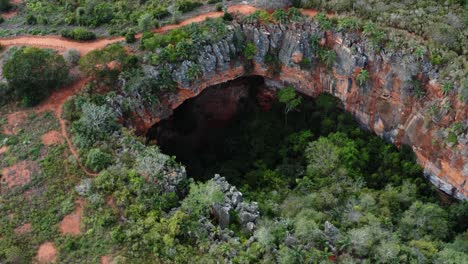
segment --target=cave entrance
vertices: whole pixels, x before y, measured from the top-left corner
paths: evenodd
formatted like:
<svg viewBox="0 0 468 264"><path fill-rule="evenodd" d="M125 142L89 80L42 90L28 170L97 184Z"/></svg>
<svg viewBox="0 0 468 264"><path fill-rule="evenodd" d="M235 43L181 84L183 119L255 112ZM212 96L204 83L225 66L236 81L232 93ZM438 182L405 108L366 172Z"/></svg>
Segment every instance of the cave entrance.
<svg viewBox="0 0 468 264"><path fill-rule="evenodd" d="M206 89L197 96L187 100L174 111L171 117L161 121L148 131L147 137L150 142L155 142L164 153L175 156L177 160L186 166L189 177L202 180L212 178L214 173L221 173L211 171L211 167L218 163L219 159L226 160L233 154L225 148L230 136L230 130L237 126L240 119L248 113L252 113L269 110L270 104L274 97L274 92L265 85L264 78L260 76L250 76L248 77L241 77L235 80L213 86Z"/></svg>
<svg viewBox="0 0 468 264"><path fill-rule="evenodd" d="M291 137L305 136L305 140L311 140L316 135L325 135L336 130L339 123L354 122L352 117L336 107L340 102L333 96L320 96L317 100L300 94L302 102L299 108L289 113L286 122L285 113L285 106L276 99L276 89L267 86L263 77L257 76L248 76L207 88L196 97L187 100L174 111L172 116L153 126L147 133L148 140L157 144L164 153L175 156L177 160L186 166L188 176L198 180L208 180L218 173L227 178L230 183L239 186L248 186L253 189L261 187L262 182L259 178L264 174L266 168L271 168L273 174L278 172L290 179L289 183L293 185L297 177L303 173L304 161L296 157L303 156L296 153L291 153ZM306 148L306 143L298 148Z"/></svg>
<svg viewBox="0 0 468 264"><path fill-rule="evenodd" d="M220 174L246 194L255 195L255 191L276 190L295 187L299 179L305 176L314 178L315 184L322 184L329 175L327 171L316 175L310 169L309 165L324 157L320 164L330 164L329 156L317 157L312 153L320 153L325 149L332 149L336 155L341 155L339 161L332 163L334 168L344 168L351 177L359 181L363 180L368 188L383 189L388 184L399 186L407 179L414 181L421 195L432 196L428 183L422 176L421 169L415 162L414 154L410 148L403 147L399 150L379 137L361 129L351 114L343 110L339 99L330 95L323 94L315 98L298 94L302 101L298 107L286 115L285 104L279 102L276 88L267 87L268 81L258 76L248 76L207 88L197 96L186 101L173 111L173 115L153 126L147 133L149 142L155 142L165 154L176 156L176 160L186 166L189 177L202 181L210 179L216 174ZM312 152L306 151L309 144L319 141L327 146Z"/></svg>

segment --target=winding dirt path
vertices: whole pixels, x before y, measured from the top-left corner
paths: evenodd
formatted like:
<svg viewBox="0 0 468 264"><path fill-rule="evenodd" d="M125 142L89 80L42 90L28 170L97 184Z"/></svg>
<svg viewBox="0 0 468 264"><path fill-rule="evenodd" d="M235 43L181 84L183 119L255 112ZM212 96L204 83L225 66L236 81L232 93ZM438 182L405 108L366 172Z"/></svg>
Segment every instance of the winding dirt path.
<svg viewBox="0 0 468 264"><path fill-rule="evenodd" d="M123 37L100 39L95 41L85 42L72 41L58 36L20 36L16 37L0 39L0 44L7 47L14 46L30 46L42 48L48 48L63 52L69 49L75 49L79 51L82 56L94 50L99 49L116 42L124 41ZM61 133L66 142L71 153L75 158L79 167L83 170L85 174L93 177L98 175L90 171L81 163L78 153L74 147L67 131L67 126L66 122L62 117L64 103L72 96L80 91L83 86L91 79L87 78L81 78L73 84L67 87L57 90L45 101L33 110L38 113L42 113L46 111L50 111L54 112L59 121L61 128ZM223 16L223 12L208 12L185 20L177 24L168 25L154 30L152 32L162 33L193 23L203 22L208 18L215 18ZM250 5L233 5L228 8L228 12L233 13L240 13L246 15L254 12L259 9ZM302 10L303 14L312 17L316 15L318 11L312 10ZM135 37L140 38L142 34L139 34Z"/></svg>

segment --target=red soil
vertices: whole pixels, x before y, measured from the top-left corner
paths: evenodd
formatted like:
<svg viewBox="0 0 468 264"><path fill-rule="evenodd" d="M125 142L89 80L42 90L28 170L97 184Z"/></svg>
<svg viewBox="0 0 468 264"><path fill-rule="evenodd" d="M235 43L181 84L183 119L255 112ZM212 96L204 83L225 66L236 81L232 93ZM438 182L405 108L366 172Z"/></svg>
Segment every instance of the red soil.
<svg viewBox="0 0 468 264"><path fill-rule="evenodd" d="M53 130L48 132L41 137L42 143L47 146L52 145L58 145L62 143L64 141L61 133L55 130Z"/></svg>
<svg viewBox="0 0 468 264"><path fill-rule="evenodd" d="M21 235L27 233L31 231L31 223L27 223L25 224L20 226L16 228L15 228L14 232L18 235Z"/></svg>
<svg viewBox="0 0 468 264"><path fill-rule="evenodd" d="M38 170L38 166L35 162L29 161L22 161L12 166L7 167L2 170L1 183L6 185L10 188L19 187L17 186L22 186L30 182L31 178L32 172Z"/></svg>
<svg viewBox="0 0 468 264"><path fill-rule="evenodd" d="M110 264L112 260L111 260L110 256L102 256L101 259L101 264Z"/></svg>
<svg viewBox="0 0 468 264"><path fill-rule="evenodd" d="M8 147L4 146L0 148L0 155L6 153L8 151Z"/></svg>
<svg viewBox="0 0 468 264"><path fill-rule="evenodd" d="M19 111L9 114L7 117L7 123L8 124L4 125L3 133L7 135L13 135L17 133L19 126L19 124L21 124L27 116L27 113L24 111Z"/></svg>
<svg viewBox="0 0 468 264"><path fill-rule="evenodd" d="M37 262L41 264L49 263L53 263L56 262L57 256L57 250L51 242L46 242L40 246L36 257Z"/></svg>
<svg viewBox="0 0 468 264"><path fill-rule="evenodd" d="M75 202L76 206L75 211L68 215L64 217L62 221L60 222L59 229L62 234L77 235L81 234L80 226L82 217L83 205L84 202L82 200L78 200Z"/></svg>
<svg viewBox="0 0 468 264"><path fill-rule="evenodd" d="M70 40L57 36L21 36L19 37L14 37L2 39L0 40L0 44L7 47L12 46L29 46L41 48L48 48L63 52L69 49L75 49L79 51L81 55L85 55L91 51L97 49L103 48L110 44L124 40L124 38L114 38L100 39L95 41L83 42L79 42Z"/></svg>

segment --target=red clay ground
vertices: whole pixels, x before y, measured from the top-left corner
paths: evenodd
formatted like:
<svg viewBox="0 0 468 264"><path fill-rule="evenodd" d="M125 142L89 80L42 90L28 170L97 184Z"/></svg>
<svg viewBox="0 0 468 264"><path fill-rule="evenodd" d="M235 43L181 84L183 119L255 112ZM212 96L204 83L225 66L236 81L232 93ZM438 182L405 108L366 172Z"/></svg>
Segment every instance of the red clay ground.
<svg viewBox="0 0 468 264"><path fill-rule="evenodd" d="M1 155L7 152L8 151L8 147L6 146L4 146L0 148L0 155Z"/></svg>
<svg viewBox="0 0 468 264"><path fill-rule="evenodd" d="M112 259L111 258L110 256L102 256L101 259L101 264L111 264Z"/></svg>
<svg viewBox="0 0 468 264"><path fill-rule="evenodd" d="M16 228L15 228L14 232L18 235L21 235L27 233L31 231L31 223L27 223L25 224L20 226Z"/></svg>
<svg viewBox="0 0 468 264"><path fill-rule="evenodd" d="M63 143L64 141L64 140L61 133L59 131L53 130L48 132L41 137L42 143L47 146L52 145L58 145Z"/></svg>
<svg viewBox="0 0 468 264"><path fill-rule="evenodd" d="M7 123L4 127L3 133L7 135L13 135L17 133L19 126L27 117L27 113L24 111L20 111L9 114L7 117Z"/></svg>
<svg viewBox="0 0 468 264"><path fill-rule="evenodd" d="M40 246L37 253L36 258L37 262L41 264L52 263L56 262L57 258L57 250L51 242L46 242Z"/></svg>
<svg viewBox="0 0 468 264"><path fill-rule="evenodd" d="M76 206L75 211L68 215L64 217L62 221L60 222L59 227L60 232L65 235L79 235L81 232L80 226L82 217L83 206L84 202L83 200L77 200L75 203Z"/></svg>
<svg viewBox="0 0 468 264"><path fill-rule="evenodd" d="M36 162L30 161L22 161L12 166L7 167L2 170L2 175L0 181L3 184L7 184L8 188L12 188L25 185L30 182L31 178L32 172L37 171L39 167Z"/></svg>

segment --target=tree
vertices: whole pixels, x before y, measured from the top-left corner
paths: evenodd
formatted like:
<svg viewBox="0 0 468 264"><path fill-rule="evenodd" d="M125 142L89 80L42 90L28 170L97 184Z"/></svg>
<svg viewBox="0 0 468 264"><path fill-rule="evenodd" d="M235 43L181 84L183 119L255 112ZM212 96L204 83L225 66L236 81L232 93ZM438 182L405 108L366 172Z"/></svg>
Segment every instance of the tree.
<svg viewBox="0 0 468 264"><path fill-rule="evenodd" d="M5 64L3 74L9 84L14 90L17 96L22 99L23 103L29 106L37 104L48 95L51 91L64 83L68 76L68 67L63 57L51 51L37 48L28 47L24 47L17 50Z"/></svg>
<svg viewBox="0 0 468 264"><path fill-rule="evenodd" d="M334 144L327 138L321 136L319 139L310 143L305 153L308 164L307 169L307 175L311 176L318 175L323 176L327 176L340 166L339 158L338 147Z"/></svg>
<svg viewBox="0 0 468 264"><path fill-rule="evenodd" d="M294 88L290 86L280 90L278 93L278 98L280 102L285 104L285 111L284 109L285 117L285 121L287 124L287 116L289 112L295 109L301 104L302 100L303 99L299 96L298 96Z"/></svg>
<svg viewBox="0 0 468 264"><path fill-rule="evenodd" d="M151 15L151 14L146 13L142 15L141 16L138 20L138 25L141 31L146 31L150 30L153 26L153 18Z"/></svg>
<svg viewBox="0 0 468 264"><path fill-rule="evenodd" d="M99 106L92 103L85 103L82 107L82 114L79 120L73 124L75 131L79 133L80 142L82 146L87 146L93 143L98 140L101 140L109 136L109 134L117 129L117 124L116 117L114 112L111 108L106 105Z"/></svg>
<svg viewBox="0 0 468 264"><path fill-rule="evenodd" d="M199 219L200 216L206 216L209 212L210 207L216 203L222 203L224 200L224 195L220 186L212 180L205 183L190 183L190 191L187 197L183 201L181 206L182 210L188 214L194 219Z"/></svg>
<svg viewBox="0 0 468 264"><path fill-rule="evenodd" d="M447 237L449 233L448 215L446 211L436 204L428 203L426 204L419 201L415 201L408 210L404 212L403 216L399 224L400 234L407 239L443 239Z"/></svg>

